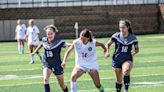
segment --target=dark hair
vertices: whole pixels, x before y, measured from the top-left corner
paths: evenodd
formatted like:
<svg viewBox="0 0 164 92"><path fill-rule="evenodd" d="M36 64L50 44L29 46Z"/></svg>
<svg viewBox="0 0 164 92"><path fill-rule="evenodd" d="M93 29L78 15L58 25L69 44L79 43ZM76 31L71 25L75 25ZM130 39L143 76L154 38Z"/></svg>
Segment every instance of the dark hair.
<svg viewBox="0 0 164 92"><path fill-rule="evenodd" d="M132 34L133 33L131 23L129 20L125 19L126 20L121 20L119 21L123 21L125 25L128 29L128 32Z"/></svg>
<svg viewBox="0 0 164 92"><path fill-rule="evenodd" d="M85 29L81 31L80 35L84 37L89 38L89 41L92 42L93 40L93 34L92 33L89 29Z"/></svg>
<svg viewBox="0 0 164 92"><path fill-rule="evenodd" d="M57 30L56 26L52 25L48 25L44 28L45 32L48 28L52 28L54 30L52 31L56 33L57 31L58 33L58 28Z"/></svg>

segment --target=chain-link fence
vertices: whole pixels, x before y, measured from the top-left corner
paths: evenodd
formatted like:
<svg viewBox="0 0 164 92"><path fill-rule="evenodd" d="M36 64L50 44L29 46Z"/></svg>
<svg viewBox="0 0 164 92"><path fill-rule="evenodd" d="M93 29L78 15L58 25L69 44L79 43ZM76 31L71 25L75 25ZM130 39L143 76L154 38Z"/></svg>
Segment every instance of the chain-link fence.
<svg viewBox="0 0 164 92"><path fill-rule="evenodd" d="M0 8L24 8L29 7L27 8L32 7L61 7L76 6L87 6L108 5L119 5L134 4L155 4L164 3L164 0L0 0Z"/></svg>

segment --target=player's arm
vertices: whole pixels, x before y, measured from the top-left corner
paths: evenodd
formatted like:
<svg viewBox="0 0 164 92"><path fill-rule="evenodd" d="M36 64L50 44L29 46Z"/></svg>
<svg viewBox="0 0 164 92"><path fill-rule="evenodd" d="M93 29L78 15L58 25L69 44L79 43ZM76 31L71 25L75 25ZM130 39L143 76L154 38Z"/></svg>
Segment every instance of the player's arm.
<svg viewBox="0 0 164 92"><path fill-rule="evenodd" d="M112 46L113 41L111 40L109 40L106 44L105 46L107 50L107 57L111 56L110 55L109 52L111 44Z"/></svg>
<svg viewBox="0 0 164 92"><path fill-rule="evenodd" d="M64 56L63 61L61 65L64 69L65 68L66 62L71 52L74 48L74 45L72 43L71 46L70 45Z"/></svg>
<svg viewBox="0 0 164 92"><path fill-rule="evenodd" d="M28 36L29 36L26 32L26 40L28 43Z"/></svg>
<svg viewBox="0 0 164 92"><path fill-rule="evenodd" d="M72 44L67 42L65 44L66 47L70 47Z"/></svg>
<svg viewBox="0 0 164 92"><path fill-rule="evenodd" d="M96 46L100 46L104 51L105 57L107 54L107 50L104 44L97 41L96 42Z"/></svg>
<svg viewBox="0 0 164 92"><path fill-rule="evenodd" d="M39 37L40 33L37 33L37 34L34 39L35 42Z"/></svg>
<svg viewBox="0 0 164 92"><path fill-rule="evenodd" d="M17 32L15 32L15 40L17 40Z"/></svg>
<svg viewBox="0 0 164 92"><path fill-rule="evenodd" d="M134 50L131 51L131 53L133 56L139 52L139 48L138 44L135 44L134 46Z"/></svg>
<svg viewBox="0 0 164 92"><path fill-rule="evenodd" d="M41 45L40 43L34 51L33 51L32 55L36 55L34 54L39 51L43 46L42 42Z"/></svg>

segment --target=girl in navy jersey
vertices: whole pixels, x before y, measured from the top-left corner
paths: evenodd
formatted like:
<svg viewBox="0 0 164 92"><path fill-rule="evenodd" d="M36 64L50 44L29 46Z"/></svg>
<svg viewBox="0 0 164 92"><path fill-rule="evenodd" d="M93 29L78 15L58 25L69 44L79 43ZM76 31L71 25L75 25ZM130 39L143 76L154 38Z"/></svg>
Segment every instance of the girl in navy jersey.
<svg viewBox="0 0 164 92"><path fill-rule="evenodd" d="M68 92L68 89L64 82L63 69L61 66L62 61L61 60L60 53L62 48L68 46L68 44L62 40L55 38L56 34L56 32L58 32L57 28L56 27L52 25L48 25L48 26L43 29L47 32L46 33L47 37L43 37L42 40L42 42L36 49L32 54L33 55L43 47L44 47L44 52L43 61L42 59L44 66L43 72L44 80L44 92L50 92L49 79L52 72L55 74L57 79L60 86L63 90L63 92Z"/></svg>
<svg viewBox="0 0 164 92"><path fill-rule="evenodd" d="M66 61L67 60L70 53L73 49L75 49L75 53L76 57L75 55L76 60L75 61L76 63L74 68L72 72L71 79L71 92L77 92L77 79L85 73L88 72L92 79L96 87L98 88L99 92L104 92L104 89L100 82L98 68L97 59L96 50L96 46L98 46L102 47L104 54L106 54L107 48L106 50L105 45L99 42L98 42L94 39L93 39L91 31L87 30L89 29L84 29L80 34L80 38L77 39L73 41L73 43L69 48L67 52L65 54L63 61L62 66L65 67Z"/></svg>
<svg viewBox="0 0 164 92"><path fill-rule="evenodd" d="M113 68L114 74L115 72L116 83L115 88L116 86L116 92L121 92L122 84L122 79L124 82L124 92L128 92L128 90L130 83L130 72L132 68L133 64L133 56L137 53L139 52L138 41L135 35L133 34L130 21L126 20L120 20L119 23L119 28L120 32L118 32L112 35L111 40L108 41L106 45L106 48L109 49L109 47L113 44L111 43L115 43L115 50L112 58L113 60L112 66ZM109 52L108 50L108 54L109 56Z"/></svg>

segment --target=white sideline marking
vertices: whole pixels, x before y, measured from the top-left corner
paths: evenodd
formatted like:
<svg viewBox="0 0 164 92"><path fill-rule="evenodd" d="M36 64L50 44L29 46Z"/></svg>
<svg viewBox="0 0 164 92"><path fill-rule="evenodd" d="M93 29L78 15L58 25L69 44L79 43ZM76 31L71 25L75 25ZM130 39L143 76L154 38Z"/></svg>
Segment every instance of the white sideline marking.
<svg viewBox="0 0 164 92"><path fill-rule="evenodd" d="M18 80L25 79L30 79L43 78L43 76L23 76L9 75L5 75L5 78L4 75L2 75L4 76L0 75L0 80L15 80L20 79ZM130 83L133 85L159 85L164 84L164 81L159 81L157 82L136 82ZM2 85L1 83L0 87L7 86L17 86L26 85L37 84L41 84L44 82L32 82L30 83L26 83L22 84L24 83L18 84L12 84ZM149 75L138 75L140 76L136 75L138 76L132 76L135 77L140 77L153 76L160 75L164 75L164 74L159 74L153 75L155 74L151 74ZM82 81L80 82L85 81L90 81L93 79L89 78L91 79L85 79L77 81L79 82ZM102 80L109 79L113 79L115 78L111 78L103 77L105 78L99 78ZM70 80L66 80L65 82L70 82ZM52 81L49 83L53 83L57 81Z"/></svg>
<svg viewBox="0 0 164 92"><path fill-rule="evenodd" d="M18 80L25 79L30 79L43 78L43 76L41 75L32 75L34 76L30 75L19 76L15 75L0 75L0 80L15 80L20 79ZM164 74L151 74L147 75L141 75L131 76L134 77L140 77L153 76L164 75ZM105 78L99 78L102 80L109 79L113 79L115 78L103 77ZM78 80L81 81L89 81L93 79L90 78L88 79ZM66 80L66 82L70 81L71 80Z"/></svg>
<svg viewBox="0 0 164 92"><path fill-rule="evenodd" d="M39 78L43 78L43 76L24 76L10 75L0 75L0 80L15 80L20 79L18 80L23 79L30 79Z"/></svg>
<svg viewBox="0 0 164 92"><path fill-rule="evenodd" d="M157 82L135 82L131 84L134 85L132 84L136 85L155 85L160 84L164 84L164 81L161 81Z"/></svg>

